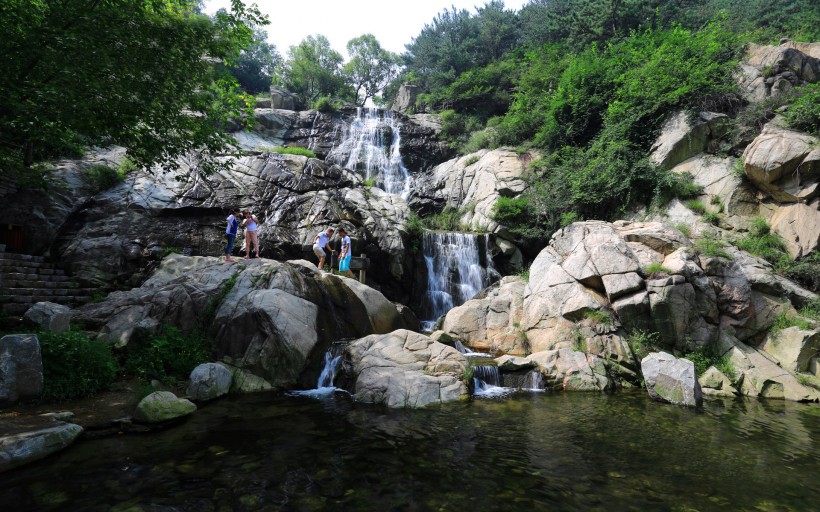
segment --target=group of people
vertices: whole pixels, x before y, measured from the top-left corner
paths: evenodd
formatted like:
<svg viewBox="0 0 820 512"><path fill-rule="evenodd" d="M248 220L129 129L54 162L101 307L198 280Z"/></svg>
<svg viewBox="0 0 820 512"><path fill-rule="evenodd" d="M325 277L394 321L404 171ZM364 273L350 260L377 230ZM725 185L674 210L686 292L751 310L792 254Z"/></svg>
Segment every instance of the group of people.
<svg viewBox="0 0 820 512"><path fill-rule="evenodd" d="M241 224L245 230L245 244L246 254L243 259L251 259L252 246L255 249L254 258L259 258L259 250L258 231L259 221L255 215L246 210L241 212L242 219ZM337 252L329 244L335 233L334 229L329 228L314 237L313 244L313 252L319 259L317 266L320 270L324 269L327 251L333 253ZM352 250L351 241L344 228L340 228L338 232L340 240L339 259L339 271L353 279L354 275L350 268L350 264L352 257ZM234 262L231 256L240 223L237 216L241 214L239 209L232 208L227 218L225 258L224 262Z"/></svg>
<svg viewBox="0 0 820 512"><path fill-rule="evenodd" d="M241 213L243 219L241 223L245 230L245 242L246 254L244 259L251 259L251 248L254 247L255 251L254 257L259 259L259 252L258 229L259 221L255 215L246 210ZM237 217L240 214L239 209L233 208L227 218L226 238L227 242L225 252L225 262L233 262L231 255L240 223Z"/></svg>

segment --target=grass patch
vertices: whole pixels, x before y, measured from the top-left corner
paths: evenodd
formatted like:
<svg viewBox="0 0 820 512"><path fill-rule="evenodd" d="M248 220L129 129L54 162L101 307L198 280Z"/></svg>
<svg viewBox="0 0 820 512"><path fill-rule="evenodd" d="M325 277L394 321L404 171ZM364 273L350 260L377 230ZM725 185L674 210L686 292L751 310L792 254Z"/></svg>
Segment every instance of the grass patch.
<svg viewBox="0 0 820 512"><path fill-rule="evenodd" d="M813 320L820 321L820 299L814 299L809 303L803 306L799 311L799 313L801 316L809 318Z"/></svg>
<svg viewBox="0 0 820 512"><path fill-rule="evenodd" d="M362 186L368 188L374 187L376 182L375 183L375 178L370 177L372 178L367 178L362 180Z"/></svg>
<svg viewBox="0 0 820 512"><path fill-rule="evenodd" d="M100 164L95 164L85 169L85 175L88 182L92 189L98 193L109 189L124 181L126 171L119 169L114 169L108 166Z"/></svg>
<svg viewBox="0 0 820 512"><path fill-rule="evenodd" d="M663 275L672 275L673 271L659 263L653 263L643 268L643 271L646 276L652 278L656 277L660 277Z"/></svg>
<svg viewBox="0 0 820 512"><path fill-rule="evenodd" d="M781 272L787 277L794 280L806 288L815 292L820 292L820 251L816 251L810 255L799 260L792 262L788 268Z"/></svg>
<svg viewBox="0 0 820 512"><path fill-rule="evenodd" d="M472 155L465 160L464 165L466 167L468 167L479 161L480 157L476 155Z"/></svg>
<svg viewBox="0 0 820 512"><path fill-rule="evenodd" d="M76 331L59 333L49 332L38 333L43 363L43 391L40 399L45 402L57 402L90 396L109 387L116 377L118 366L109 344L105 342L88 338L84 333Z"/></svg>
<svg viewBox="0 0 820 512"><path fill-rule="evenodd" d="M725 243L713 235L705 235L696 241L695 246L698 251L701 255L712 257L720 257L731 260L732 256L725 250Z"/></svg>
<svg viewBox="0 0 820 512"><path fill-rule="evenodd" d="M734 369L726 356L718 352L717 348L713 345L707 345L698 348L686 355L685 358L693 362L698 376L701 376L710 366L714 366L723 373L733 382L736 380L736 377Z"/></svg>
<svg viewBox="0 0 820 512"><path fill-rule="evenodd" d="M123 369L126 374L145 380L157 379L164 382L169 380L184 381L188 379L192 370L201 363L208 362L211 358L212 350L211 343L200 332L184 333L172 326L163 326L159 333L154 335L138 334L133 338L125 348Z"/></svg>
<svg viewBox="0 0 820 512"><path fill-rule="evenodd" d="M587 341L581 332L576 326L572 332L572 343L571 350L578 352L587 352Z"/></svg>
<svg viewBox="0 0 820 512"><path fill-rule="evenodd" d="M607 312L602 310L592 310L584 313L584 318L590 321L595 324L610 325L612 324L612 319L611 315Z"/></svg>
<svg viewBox="0 0 820 512"><path fill-rule="evenodd" d="M682 223L679 223L675 224L674 228L681 232L682 234L688 238L691 236L691 229L689 225L681 222Z"/></svg>
<svg viewBox="0 0 820 512"><path fill-rule="evenodd" d="M749 253L762 258L774 265L776 269L781 270L788 268L793 263L787 252L787 248L785 243L781 237L775 233L771 233L770 227L767 221L761 217L757 217L751 221L748 235L737 241L735 245L739 248Z"/></svg>
<svg viewBox="0 0 820 512"><path fill-rule="evenodd" d="M409 233L416 233L420 236L422 230L426 229L436 231L461 232L467 232L471 231L470 227L461 223L461 217L465 214L469 212L468 208L459 209L446 207L442 212L425 217L420 217L411 213L406 224Z"/></svg>
<svg viewBox="0 0 820 512"><path fill-rule="evenodd" d="M699 215L705 214L707 210L706 205L702 202L698 200L689 200L684 203L686 207L693 211L695 213Z"/></svg>
<svg viewBox="0 0 820 512"><path fill-rule="evenodd" d="M707 211L708 212L703 213L702 218L704 222L717 226L720 222L721 217L719 213L715 212L711 212Z"/></svg>
<svg viewBox="0 0 820 512"><path fill-rule="evenodd" d="M516 273L517 276L521 278L526 282L528 283L530 278L530 267L526 267L528 268L523 268Z"/></svg>
<svg viewBox="0 0 820 512"><path fill-rule="evenodd" d="M809 330L812 326L812 322L807 319L789 312L785 311L778 314L770 328L769 333L772 338L775 342L778 335L782 330L792 327L797 327L802 330Z"/></svg>
<svg viewBox="0 0 820 512"><path fill-rule="evenodd" d="M310 158L317 158L316 154L312 151L308 149L299 147L276 147L272 148L265 148L265 150L269 150L269 152L280 154L285 154L303 156Z"/></svg>

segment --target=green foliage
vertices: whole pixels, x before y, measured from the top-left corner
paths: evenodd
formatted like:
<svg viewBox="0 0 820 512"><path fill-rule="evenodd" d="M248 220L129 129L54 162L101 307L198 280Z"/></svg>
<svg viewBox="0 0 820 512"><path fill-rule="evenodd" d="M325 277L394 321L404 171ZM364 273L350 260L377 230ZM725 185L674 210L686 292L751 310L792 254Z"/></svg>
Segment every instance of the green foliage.
<svg viewBox="0 0 820 512"><path fill-rule="evenodd" d="M344 104L340 101L334 100L328 96L321 96L313 103L312 108L318 111L328 113L333 113L338 111Z"/></svg>
<svg viewBox="0 0 820 512"><path fill-rule="evenodd" d="M299 147L275 147L271 149L272 152L280 154L286 154L304 156L310 158L317 158L316 154L310 150L305 148Z"/></svg>
<svg viewBox="0 0 820 512"><path fill-rule="evenodd" d="M720 257L731 260L732 256L725 249L726 245L723 241L711 234L704 234L704 236L696 241L695 246L699 253L705 256L714 257Z"/></svg>
<svg viewBox="0 0 820 512"><path fill-rule="evenodd" d="M715 212L710 212L706 211L702 216L704 222L717 226L720 222L721 217L719 213Z"/></svg>
<svg viewBox="0 0 820 512"><path fill-rule="evenodd" d="M466 213L465 210L448 207L446 207L442 212L425 217L419 219L425 229L440 231L468 231L470 229L461 224L461 217Z"/></svg>
<svg viewBox="0 0 820 512"><path fill-rule="evenodd" d="M572 345L571 347L573 351L582 352L586 352L588 348L587 341L583 334L582 334L580 330L577 326L571 331L572 339Z"/></svg>
<svg viewBox="0 0 820 512"><path fill-rule="evenodd" d="M770 234L771 228L768 222L765 218L761 217L756 217L750 221L749 228L749 232L751 236L758 237Z"/></svg>
<svg viewBox="0 0 820 512"><path fill-rule="evenodd" d="M163 248L162 252L160 254L160 259L164 259L166 257L171 254L180 254L182 253L182 249L178 247L168 246Z"/></svg>
<svg viewBox="0 0 820 512"><path fill-rule="evenodd" d="M688 238L690 237L691 233L691 227L687 224L682 222L680 223L675 224L674 228L681 232L682 234Z"/></svg>
<svg viewBox="0 0 820 512"><path fill-rule="evenodd" d="M751 221L748 234L736 242L737 247L749 253L762 258L774 265L776 270L784 270L792 265L792 261L787 252L787 248L785 242L778 234L770 232L770 227L767 221L763 217L758 217Z"/></svg>
<svg viewBox="0 0 820 512"><path fill-rule="evenodd" d="M468 364L463 370L462 377L462 381L467 384L469 385L473 378L474 372L474 368L473 366Z"/></svg>
<svg viewBox="0 0 820 512"><path fill-rule="evenodd" d="M784 116L788 125L794 129L820 136L820 84L811 84L797 89L798 96L792 100L790 105Z"/></svg>
<svg viewBox="0 0 820 512"><path fill-rule="evenodd" d="M771 326L769 332L770 337L776 342L778 334L783 330L792 327L797 327L802 330L809 330L812 326L812 322L788 311L781 311L777 316Z"/></svg>
<svg viewBox="0 0 820 512"><path fill-rule="evenodd" d="M612 323L612 318L610 314L606 311L600 310L592 310L584 313L584 318L590 321L594 324L611 325Z"/></svg>
<svg viewBox="0 0 820 512"><path fill-rule="evenodd" d="M155 379L162 381L169 379L180 381L187 380L192 370L198 365L210 360L212 355L212 348L210 343L205 337L198 333L185 334L170 326L164 326L158 334L154 335L139 334L134 337L125 348L124 361L123 367L126 374L146 380Z"/></svg>
<svg viewBox="0 0 820 512"><path fill-rule="evenodd" d="M706 206L703 202L696 200L690 200L685 203L685 206L691 210L695 213L700 215L704 215L707 211Z"/></svg>
<svg viewBox="0 0 820 512"><path fill-rule="evenodd" d="M320 34L315 36L308 36L299 45L290 47L288 54L288 58L284 64L280 75L276 79L278 84L306 99L308 103L312 103L322 96L334 97L345 95L346 86L342 70L343 56L331 47L329 40L324 36Z"/></svg>
<svg viewBox="0 0 820 512"><path fill-rule="evenodd" d="M468 167L472 165L480 160L480 157L477 155L473 155L469 157L464 161L464 167Z"/></svg>
<svg viewBox="0 0 820 512"><path fill-rule="evenodd" d="M231 12L222 11L212 19L195 12L190 1L170 1L124 0L115 2L6 2L0 20L0 106L0 168L30 166L33 162L69 154L88 146L118 144L128 148L130 158L141 166L155 162L170 170L178 167L178 157L196 149L205 149L202 170L209 171L228 164L216 158L216 153L230 153L233 139L220 128L230 119L238 119L250 109L231 74L213 63L232 64L253 35L250 26L268 23L255 7L246 8L241 1L233 1Z"/></svg>
<svg viewBox="0 0 820 512"><path fill-rule="evenodd" d="M626 339L627 343L636 357L640 360L650 353L659 343L659 334L656 332L647 331L638 329L631 332Z"/></svg>
<svg viewBox="0 0 820 512"><path fill-rule="evenodd" d="M720 353L714 344L699 347L685 356L685 358L693 362L698 376L701 376L710 366L714 366L728 377L733 383L736 379L734 369L726 356Z"/></svg>
<svg viewBox="0 0 820 512"><path fill-rule="evenodd" d="M283 59L275 45L267 43L267 31L260 28L255 28L247 46L240 53L234 65L228 68L244 91L251 93L269 93L274 73L283 65Z"/></svg>
<svg viewBox="0 0 820 512"><path fill-rule="evenodd" d="M801 316L809 318L813 320L820 321L820 299L815 299L810 302L799 309L799 313Z"/></svg>
<svg viewBox="0 0 820 512"><path fill-rule="evenodd" d="M397 75L400 60L399 56L382 48L373 34L366 34L350 40L347 44L347 51L351 58L349 62L344 66L344 73L347 81L355 91L354 96L358 106L364 106L368 100L383 90L388 83Z"/></svg>
<svg viewBox="0 0 820 512"><path fill-rule="evenodd" d="M529 282L530 276L530 268L529 266L521 269L516 275L521 278L526 282Z"/></svg>
<svg viewBox="0 0 820 512"><path fill-rule="evenodd" d="M784 275L797 282L816 293L820 291L820 251L816 251L808 256L796 261L788 268L783 271Z"/></svg>
<svg viewBox="0 0 820 512"><path fill-rule="evenodd" d="M105 165L99 164L95 164L85 169L85 175L91 188L96 192L101 192L109 189L120 183L124 180L124 174L118 169L113 169Z"/></svg>
<svg viewBox="0 0 820 512"><path fill-rule="evenodd" d="M661 274L670 275L673 273L672 270L666 267L659 263L653 263L644 267L643 270L644 274L648 277L655 277Z"/></svg>
<svg viewBox="0 0 820 512"><path fill-rule="evenodd" d="M109 345L103 341L89 339L84 333L74 331L60 333L48 332L38 333L43 361L43 391L41 399L46 402L61 401L86 397L108 388L114 380L117 372L117 364Z"/></svg>

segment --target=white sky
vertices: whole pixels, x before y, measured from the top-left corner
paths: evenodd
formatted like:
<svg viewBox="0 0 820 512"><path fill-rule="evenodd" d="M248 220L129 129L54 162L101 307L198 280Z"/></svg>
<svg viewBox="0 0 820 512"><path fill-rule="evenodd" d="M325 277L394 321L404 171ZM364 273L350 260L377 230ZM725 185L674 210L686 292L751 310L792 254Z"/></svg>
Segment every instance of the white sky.
<svg viewBox="0 0 820 512"><path fill-rule="evenodd" d="M335 50L346 56L346 45L349 40L367 33L372 33L384 48L397 53L403 53L407 44L420 33L425 24L430 23L438 13L453 6L475 13L475 8L487 4L484 0L289 0L256 0L257 4L262 12L268 15L271 23L266 28L269 42L275 44L280 54L285 57L290 46L298 45L306 36L320 34L326 36ZM221 8L229 9L230 0L205 0L205 13L212 14ZM518 10L530 0L504 0L506 9ZM245 0L247 6L254 0Z"/></svg>

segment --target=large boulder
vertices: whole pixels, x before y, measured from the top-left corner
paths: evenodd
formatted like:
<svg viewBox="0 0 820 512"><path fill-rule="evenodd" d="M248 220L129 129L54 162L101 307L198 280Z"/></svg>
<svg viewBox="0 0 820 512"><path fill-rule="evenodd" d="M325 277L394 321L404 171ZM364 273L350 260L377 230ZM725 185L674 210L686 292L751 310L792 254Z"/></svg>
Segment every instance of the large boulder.
<svg viewBox="0 0 820 512"><path fill-rule="evenodd" d="M403 83L400 87L392 106L391 105L391 110L403 113L404 114L412 114L415 107L416 100L419 90L419 86L407 83Z"/></svg>
<svg viewBox="0 0 820 512"><path fill-rule="evenodd" d="M650 158L652 162L663 168L670 168L706 150L711 140L719 138L726 132L729 124L729 119L726 115L708 112L701 112L696 119L690 120L686 112L681 111L674 114L667 119L662 128L661 133L650 149Z"/></svg>
<svg viewBox="0 0 820 512"><path fill-rule="evenodd" d="M214 399L224 395L230 391L232 383L232 375L230 370L226 366L214 363L205 363L197 366L190 374L187 392L188 398L195 401L206 401Z"/></svg>
<svg viewBox="0 0 820 512"><path fill-rule="evenodd" d="M455 349L435 341L424 335L405 330L398 330L388 334L372 335L350 342L345 349L345 367L352 382L352 393L357 400L384 404L389 407L416 408L461 399L467 397L467 388L462 379L469 365L465 357Z"/></svg>
<svg viewBox="0 0 820 512"><path fill-rule="evenodd" d="M769 333L757 348L764 351L775 359L781 367L793 373L809 371L810 360L820 355L820 328L804 330L796 326L786 328L774 333Z"/></svg>
<svg viewBox="0 0 820 512"><path fill-rule="evenodd" d="M473 348L522 356L527 354L526 340L520 326L522 311L524 290L526 283L522 278L515 276L507 276L481 293L481 297L468 301L464 304L450 310L445 317L442 328L446 332Z"/></svg>
<svg viewBox="0 0 820 512"><path fill-rule="evenodd" d="M0 407L12 406L19 401L31 400L39 397L43 387L43 367L39 341L36 335L23 335L5 335L0 340Z"/></svg>
<svg viewBox="0 0 820 512"><path fill-rule="evenodd" d="M282 109L294 111L302 109L303 103L300 97L297 95L286 90L275 86L270 86L270 104L273 109Z"/></svg>
<svg viewBox="0 0 820 512"><path fill-rule="evenodd" d="M603 359L598 356L577 351L567 348L555 350L548 350L531 354L527 359L534 364L544 377L548 389L572 391L603 391L614 387Z"/></svg>
<svg viewBox="0 0 820 512"><path fill-rule="evenodd" d="M37 417L22 419L5 419L0 430L0 473L46 457L67 447L83 432L83 428L78 425L64 422L45 417Z"/></svg>
<svg viewBox="0 0 820 512"><path fill-rule="evenodd" d="M269 260L253 260L247 263L225 264L214 258L171 255L165 258L156 273L140 287L126 292L114 292L103 302L77 309L77 318L108 340L124 346L140 331L155 331L165 323L186 331L204 328L213 334L217 355L264 379L276 388L292 387L309 364L318 361L331 342L338 339L359 337L374 333L383 333L407 327L397 307L377 291L354 280L321 272L314 265L304 261L280 262Z"/></svg>
<svg viewBox="0 0 820 512"><path fill-rule="evenodd" d="M137 405L134 415L134 419L140 422L150 424L161 423L181 418L189 415L196 411L196 405L187 399L178 398L174 393L166 391L156 391L143 398Z"/></svg>
<svg viewBox="0 0 820 512"><path fill-rule="evenodd" d="M647 390L652 398L678 405L698 407L702 405L702 391L696 375L694 363L688 360L676 358L670 354L662 352L648 354L641 362L641 370L644 377Z"/></svg>
<svg viewBox="0 0 820 512"><path fill-rule="evenodd" d="M730 397L735 396L738 392L729 377L713 366L710 366L698 379L703 395L722 397Z"/></svg>
<svg viewBox="0 0 820 512"><path fill-rule="evenodd" d="M798 204L780 205L762 209L766 211L772 211L770 219L771 229L782 237L785 242L790 256L794 259L809 255L818 250L820 243L820 201L816 200L812 205Z"/></svg>
<svg viewBox="0 0 820 512"><path fill-rule="evenodd" d="M70 330L70 322L72 315L72 310L67 306L58 304L51 302L38 302L29 308L23 315L23 321L32 325L38 330L56 332L64 332Z"/></svg>
<svg viewBox="0 0 820 512"><path fill-rule="evenodd" d="M790 94L795 88L805 84L815 82L820 79L820 57L817 50L817 43L797 43L788 41L778 46L770 46L751 43L747 46L747 61L743 63L737 76L737 81L746 98L750 101L761 101L769 97L781 96Z"/></svg>

